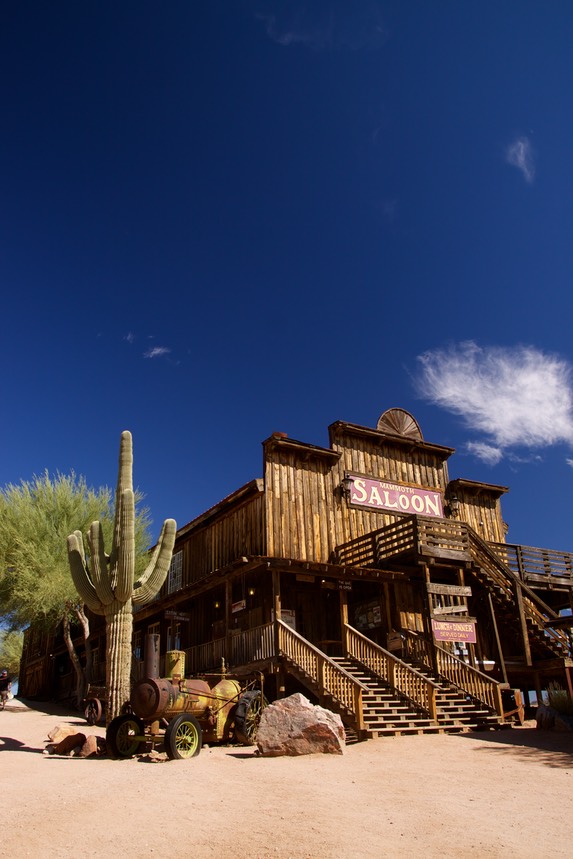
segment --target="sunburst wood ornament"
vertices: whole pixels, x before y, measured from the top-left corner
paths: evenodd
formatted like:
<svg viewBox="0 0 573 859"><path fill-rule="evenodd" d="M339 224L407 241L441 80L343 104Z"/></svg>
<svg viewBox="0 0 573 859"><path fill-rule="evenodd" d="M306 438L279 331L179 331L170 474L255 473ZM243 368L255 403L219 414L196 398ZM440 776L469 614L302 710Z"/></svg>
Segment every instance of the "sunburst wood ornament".
<svg viewBox="0 0 573 859"><path fill-rule="evenodd" d="M393 408L384 412L380 417L377 424L377 429L383 432L401 436L407 438L422 441L423 437L419 424L409 412L400 408Z"/></svg>

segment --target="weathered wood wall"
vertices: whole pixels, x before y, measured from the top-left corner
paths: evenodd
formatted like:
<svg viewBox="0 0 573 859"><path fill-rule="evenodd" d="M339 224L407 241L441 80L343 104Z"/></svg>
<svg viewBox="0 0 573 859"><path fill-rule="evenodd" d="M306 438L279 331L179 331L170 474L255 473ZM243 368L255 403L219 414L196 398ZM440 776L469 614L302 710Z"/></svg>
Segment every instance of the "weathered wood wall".
<svg viewBox="0 0 573 859"><path fill-rule="evenodd" d="M336 426L332 429L332 449L317 448L275 436L265 442L265 486L267 550L270 556L324 562L328 562L333 549L339 545L395 521L397 517L393 513L349 506L339 489L346 472L368 475L374 478L445 492L448 480L447 467L445 463L449 450L419 442L396 442L379 432L352 427L348 429Z"/></svg>
<svg viewBox="0 0 573 859"><path fill-rule="evenodd" d="M263 522L264 506L262 492L228 509L223 509L205 522L199 522L195 527L191 526L176 542L175 552L182 551L182 588L194 583L213 571L221 569L242 556L265 554L265 544ZM161 597L166 596L168 592L168 580L160 592Z"/></svg>
<svg viewBox="0 0 573 859"><path fill-rule="evenodd" d="M503 520L501 511L500 496L505 491L505 487L494 487L469 481L457 480L451 482L450 491L454 490L459 502L459 519L470 525L480 537L487 541L500 543L506 541L506 526Z"/></svg>

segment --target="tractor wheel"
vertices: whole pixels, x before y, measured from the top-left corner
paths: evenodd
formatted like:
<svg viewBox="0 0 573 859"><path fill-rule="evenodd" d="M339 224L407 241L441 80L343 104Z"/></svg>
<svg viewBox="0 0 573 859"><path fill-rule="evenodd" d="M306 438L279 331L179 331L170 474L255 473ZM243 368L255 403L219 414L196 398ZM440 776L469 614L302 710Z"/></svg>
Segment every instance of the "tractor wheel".
<svg viewBox="0 0 573 859"><path fill-rule="evenodd" d="M121 715L112 720L106 731L106 742L108 750L114 758L129 758L141 751L145 745L144 728L144 724L138 717L131 714Z"/></svg>
<svg viewBox="0 0 573 859"><path fill-rule="evenodd" d="M235 713L235 737L242 745L254 745L259 725L262 712L268 703L262 694L260 690L250 690L243 693L240 697Z"/></svg>
<svg viewBox="0 0 573 859"><path fill-rule="evenodd" d="M202 747L202 730L200 725L196 718L190 714L180 714L171 721L166 730L164 740L165 751L170 759L185 759L198 755Z"/></svg>
<svg viewBox="0 0 573 859"><path fill-rule="evenodd" d="M100 700L96 698L91 698L87 700L84 714L88 725L92 726L98 723L102 717L103 709Z"/></svg>

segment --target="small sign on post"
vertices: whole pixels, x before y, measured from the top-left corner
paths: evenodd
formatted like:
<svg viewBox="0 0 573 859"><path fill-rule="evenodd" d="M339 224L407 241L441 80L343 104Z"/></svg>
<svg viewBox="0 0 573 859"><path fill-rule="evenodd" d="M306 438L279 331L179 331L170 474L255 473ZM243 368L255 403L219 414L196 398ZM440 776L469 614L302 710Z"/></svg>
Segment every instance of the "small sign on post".
<svg viewBox="0 0 573 859"><path fill-rule="evenodd" d="M457 621L459 620L451 620L445 621L432 619L432 629L435 641L453 642L476 643L476 626L475 621L471 620Z"/></svg>

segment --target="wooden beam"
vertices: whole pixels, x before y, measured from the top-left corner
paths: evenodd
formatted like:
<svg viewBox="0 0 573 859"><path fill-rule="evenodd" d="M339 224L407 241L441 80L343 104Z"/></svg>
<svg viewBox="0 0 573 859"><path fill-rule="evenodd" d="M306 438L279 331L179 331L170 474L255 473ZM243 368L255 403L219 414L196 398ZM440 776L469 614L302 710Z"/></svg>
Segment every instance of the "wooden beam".
<svg viewBox="0 0 573 859"><path fill-rule="evenodd" d="M520 582L516 580L515 584L516 598L522 634L525 660L528 666L533 666L527 626L524 609L522 589Z"/></svg>
<svg viewBox="0 0 573 859"><path fill-rule="evenodd" d="M492 620L493 627L499 656L504 683L508 683L508 677L499 634L493 603L491 592L488 591L488 598Z"/></svg>

